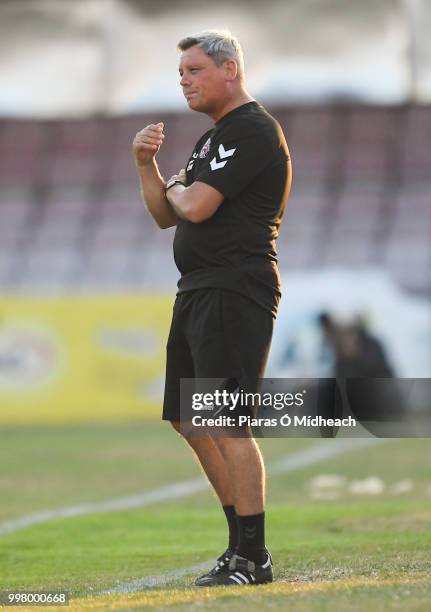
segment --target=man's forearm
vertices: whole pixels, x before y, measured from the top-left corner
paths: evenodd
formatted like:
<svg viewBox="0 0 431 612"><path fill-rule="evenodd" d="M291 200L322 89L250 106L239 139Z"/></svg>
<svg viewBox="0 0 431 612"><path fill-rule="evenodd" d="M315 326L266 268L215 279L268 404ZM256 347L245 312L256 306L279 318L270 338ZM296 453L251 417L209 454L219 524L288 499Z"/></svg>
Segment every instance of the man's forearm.
<svg viewBox="0 0 431 612"><path fill-rule="evenodd" d="M159 171L156 161L154 159L148 165L137 165L141 187L141 194L150 213L161 228L167 228L176 225L177 221L177 217L165 194L165 183Z"/></svg>
<svg viewBox="0 0 431 612"><path fill-rule="evenodd" d="M224 198L221 192L210 186L197 180L187 187L182 184L175 184L166 191L166 196L176 215L181 219L185 219L193 223L200 223L210 218L217 210Z"/></svg>
<svg viewBox="0 0 431 612"><path fill-rule="evenodd" d="M170 205L177 217L185 220L189 220L188 211L187 200L184 199L183 194L187 188L179 184L176 184L167 191L166 196Z"/></svg>

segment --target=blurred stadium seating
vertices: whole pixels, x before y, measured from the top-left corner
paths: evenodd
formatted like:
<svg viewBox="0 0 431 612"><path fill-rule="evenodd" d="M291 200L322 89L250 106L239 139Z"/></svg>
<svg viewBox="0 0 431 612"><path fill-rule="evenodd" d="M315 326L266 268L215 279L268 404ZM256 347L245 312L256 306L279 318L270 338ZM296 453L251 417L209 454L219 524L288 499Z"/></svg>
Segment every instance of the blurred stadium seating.
<svg viewBox="0 0 431 612"><path fill-rule="evenodd" d="M146 115L111 118L45 121L4 119L0 121L0 180L2 185L0 239L0 290L4 292L48 292L174 289L177 273L171 254L172 230L160 232L141 203L137 177L131 154L131 142L135 133L147 123L164 119L166 128L166 143L159 155L159 162L166 178L184 166L195 141L209 125L205 117L163 112L163 116ZM317 108L270 109L285 129L294 161L294 187L278 245L282 272L337 264L350 267L376 266L388 271L393 278L410 292L430 293L431 233L430 195L431 190L430 141L431 108L424 106L380 107L333 106Z"/></svg>

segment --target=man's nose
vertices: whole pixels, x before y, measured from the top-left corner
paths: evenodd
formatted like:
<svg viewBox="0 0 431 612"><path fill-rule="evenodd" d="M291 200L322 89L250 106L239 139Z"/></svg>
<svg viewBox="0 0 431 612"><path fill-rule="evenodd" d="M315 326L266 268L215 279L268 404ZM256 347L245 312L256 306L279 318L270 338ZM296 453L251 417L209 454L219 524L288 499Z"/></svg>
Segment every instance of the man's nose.
<svg viewBox="0 0 431 612"><path fill-rule="evenodd" d="M183 87L188 85L189 83L190 85L190 80L186 75L184 72L183 74L180 81L180 85Z"/></svg>

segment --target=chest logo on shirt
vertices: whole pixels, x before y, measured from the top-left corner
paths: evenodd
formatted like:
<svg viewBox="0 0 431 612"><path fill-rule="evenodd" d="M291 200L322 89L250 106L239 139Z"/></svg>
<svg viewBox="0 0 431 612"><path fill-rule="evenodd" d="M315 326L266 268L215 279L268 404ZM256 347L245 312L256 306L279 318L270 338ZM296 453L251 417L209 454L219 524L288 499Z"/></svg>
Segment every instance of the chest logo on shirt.
<svg viewBox="0 0 431 612"><path fill-rule="evenodd" d="M217 161L217 154L210 162L210 166L212 171L223 168L226 164L228 160L226 158L232 157L236 150L236 148L228 149L230 150L225 150L223 144L219 144L218 153L220 160L226 160L224 161Z"/></svg>
<svg viewBox="0 0 431 612"><path fill-rule="evenodd" d="M203 159L204 158L206 157L210 149L211 142L211 138L208 138L208 139L203 146L199 154L199 158Z"/></svg>

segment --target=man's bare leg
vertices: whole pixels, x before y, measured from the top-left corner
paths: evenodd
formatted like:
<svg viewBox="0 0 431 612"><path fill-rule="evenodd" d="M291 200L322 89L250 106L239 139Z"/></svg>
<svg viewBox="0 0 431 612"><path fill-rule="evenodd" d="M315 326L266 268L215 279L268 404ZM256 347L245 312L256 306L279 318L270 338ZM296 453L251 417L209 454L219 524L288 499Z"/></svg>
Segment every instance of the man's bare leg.
<svg viewBox="0 0 431 612"><path fill-rule="evenodd" d="M237 554L242 557L261 565L265 564L269 558L265 545L265 518L264 509L265 487L265 472L263 460L259 447L249 431L243 428L241 432L244 437L222 437L214 439L225 460L229 480L231 484L238 527L238 539Z"/></svg>
<svg viewBox="0 0 431 612"><path fill-rule="evenodd" d="M254 438L250 437L215 437L214 441L223 456L233 496L233 502L238 515L250 515L264 512L265 484L265 470L261 452Z"/></svg>
<svg viewBox="0 0 431 612"><path fill-rule="evenodd" d="M233 495L228 472L225 460L219 448L210 435L206 434L198 436L187 436L184 431L180 431L180 424L173 421L172 425L186 440L196 455L208 479L219 499L226 517L228 528L228 543L227 548L232 552L236 550L238 543L238 527L236 513L233 502Z"/></svg>
<svg viewBox="0 0 431 612"><path fill-rule="evenodd" d="M229 548L235 549L238 545L238 554L258 563L263 563L266 558L266 550L264 544L264 509L265 487L265 472L263 460L259 447L249 431L243 428L241 432L242 437L212 437L208 434L197 436L188 436L180 431L179 423L173 423L174 428L183 435L197 456L225 511L230 533ZM228 506L234 514L233 527L226 511ZM235 545L231 546L233 540Z"/></svg>
<svg viewBox="0 0 431 612"><path fill-rule="evenodd" d="M177 432L181 433L195 453L209 481L223 506L233 505L233 494L231 485L229 481L229 477L225 460L218 445L215 443L214 439L207 434L199 436L188 436L183 434L180 430L180 424L172 421L172 425Z"/></svg>

